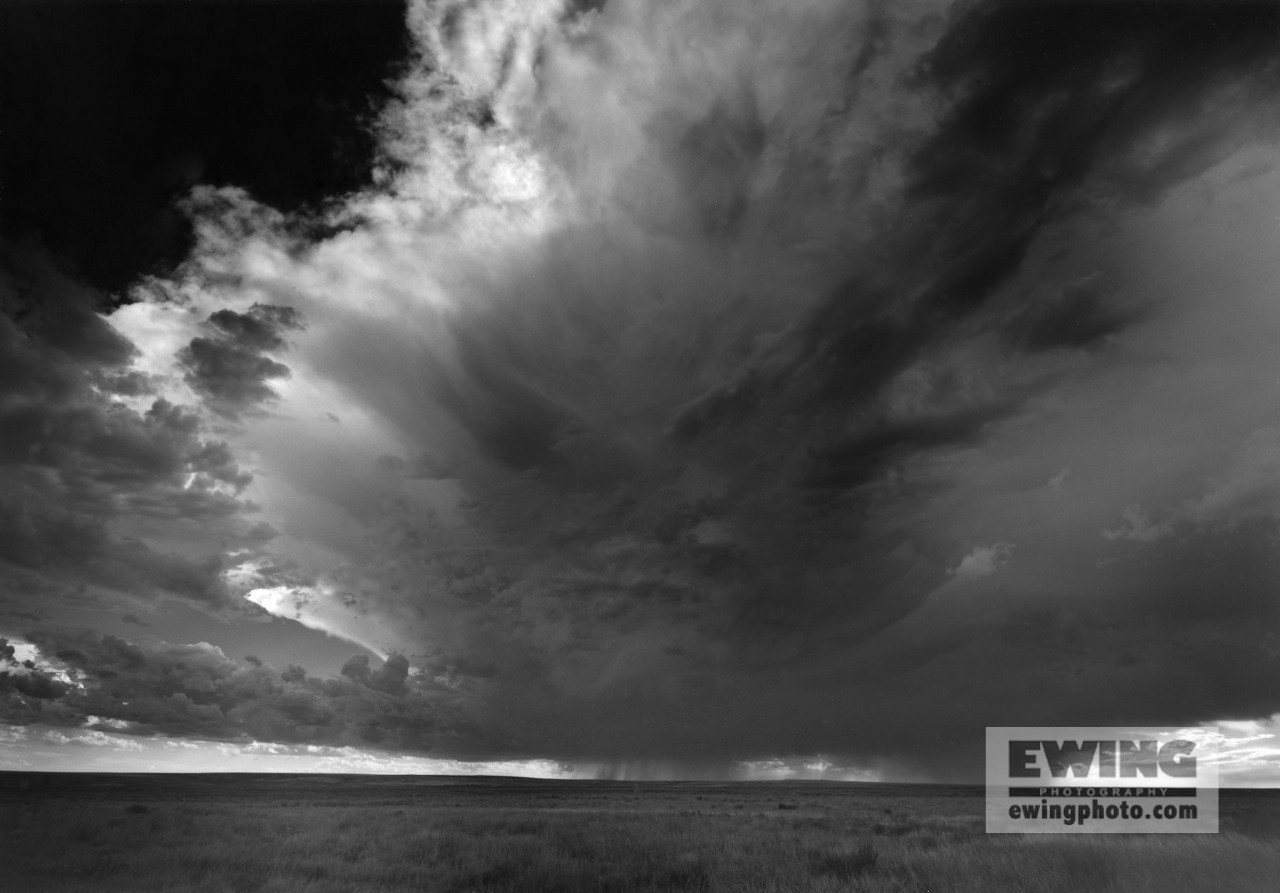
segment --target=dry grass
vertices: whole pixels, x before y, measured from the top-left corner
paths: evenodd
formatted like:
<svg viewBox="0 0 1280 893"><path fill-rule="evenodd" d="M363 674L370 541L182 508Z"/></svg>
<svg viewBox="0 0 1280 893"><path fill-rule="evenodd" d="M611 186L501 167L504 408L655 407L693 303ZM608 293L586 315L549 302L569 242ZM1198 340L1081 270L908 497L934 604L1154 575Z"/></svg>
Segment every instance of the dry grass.
<svg viewBox="0 0 1280 893"><path fill-rule="evenodd" d="M981 796L947 796L832 785L636 785L528 784L418 787L409 783L310 785L291 780L247 789L234 778L196 790L160 786L0 792L0 861L5 889L32 891L271 891L275 893L348 893L352 891L721 891L1071 891L1275 891L1280 871L1280 847L1272 799L1223 806L1225 832L1218 835L988 836L983 833Z"/></svg>

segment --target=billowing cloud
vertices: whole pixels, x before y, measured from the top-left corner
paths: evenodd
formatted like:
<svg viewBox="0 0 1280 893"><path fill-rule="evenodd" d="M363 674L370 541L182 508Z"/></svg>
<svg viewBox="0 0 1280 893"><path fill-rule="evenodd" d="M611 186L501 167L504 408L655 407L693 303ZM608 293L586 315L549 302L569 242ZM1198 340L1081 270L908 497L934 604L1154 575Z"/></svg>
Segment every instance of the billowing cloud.
<svg viewBox="0 0 1280 893"><path fill-rule="evenodd" d="M0 579L11 597L0 602L0 612L9 618L55 605L115 603L117 599L173 597L210 609L242 611L228 597L221 576L226 545L258 541L241 495L252 476L239 465L227 443L214 437L198 413L158 396L152 378L132 366L138 352L94 310L101 297L57 268L55 260L34 245L4 245L5 268L0 284L5 313L0 320L0 361L6 366L0 415Z"/></svg>
<svg viewBox="0 0 1280 893"><path fill-rule="evenodd" d="M195 337L178 354L178 361L185 368L184 380L219 415L235 418L241 411L274 399L278 395L266 382L289 377L288 367L269 358L264 352L281 350L287 345L282 335L286 330L299 327L298 314L293 308L254 304L244 314L224 309L211 314L206 323L211 335Z"/></svg>
<svg viewBox="0 0 1280 893"><path fill-rule="evenodd" d="M256 658L240 664L209 644L172 645L152 639L136 641L86 634L35 637L43 662L25 673L0 671L0 719L88 732L49 731L44 737L57 743L113 746L119 735L345 745L357 744L423 751L444 748L466 731L466 722L450 692L436 681L408 674L408 660L396 654L372 671L363 655L353 658L335 678L314 678L296 666L280 671Z"/></svg>
<svg viewBox="0 0 1280 893"><path fill-rule="evenodd" d="M995 573L999 565L1009 560L1013 552L1013 544L1002 542L986 547L980 546L964 557L954 571L957 576L985 576Z"/></svg>
<svg viewBox="0 0 1280 893"><path fill-rule="evenodd" d="M416 51L377 127L381 150L374 184L313 218L278 213L235 187L198 187L187 203L198 243L175 276L144 280L106 320L79 303L64 326L13 315L3 360L16 368L2 572L63 600L78 578L121 599L178 598L225 615L251 604L387 655L378 669L361 655L326 680L235 663L205 648L90 638L72 646L24 616L30 639L97 682L50 698L18 691L22 710L110 717L162 734L419 748L484 757L703 760L826 752L836 763L955 778L975 763L936 742L980 739L982 725L1176 724L1274 714L1276 609L1267 595L1276 539L1274 262L1279 14L1263 7L1126 4L767 3L577 4L412 2L406 19Z"/></svg>

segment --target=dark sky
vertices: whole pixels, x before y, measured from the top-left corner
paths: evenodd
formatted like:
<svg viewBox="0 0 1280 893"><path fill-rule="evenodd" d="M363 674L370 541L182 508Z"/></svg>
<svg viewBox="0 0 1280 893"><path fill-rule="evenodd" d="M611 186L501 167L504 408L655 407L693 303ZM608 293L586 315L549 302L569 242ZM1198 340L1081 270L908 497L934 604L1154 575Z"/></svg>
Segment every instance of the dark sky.
<svg viewBox="0 0 1280 893"><path fill-rule="evenodd" d="M19 4L4 7L4 264L0 286L0 633L14 646L0 688L13 765L49 749L186 741L478 760L548 760L611 774L751 774L750 765L818 766L888 778L975 779L986 725L1228 725L1258 735L1279 710L1280 311L1275 303L1280 215L1280 10L1268 4L1114 3L574 3L492 0L472 3ZM1256 752L1237 771L1270 778L1276 754Z"/></svg>
<svg viewBox="0 0 1280 893"><path fill-rule="evenodd" d="M409 55L402 3L373 0L358 2L191 2L88 0L84 2L8 3L0 11L3 22L4 237L38 236L45 246L73 264L87 281L110 292L122 291L142 272L166 270L191 249L190 230L172 202L196 184L236 185L281 211L296 211L368 185L376 143L369 125L390 94L389 84Z"/></svg>

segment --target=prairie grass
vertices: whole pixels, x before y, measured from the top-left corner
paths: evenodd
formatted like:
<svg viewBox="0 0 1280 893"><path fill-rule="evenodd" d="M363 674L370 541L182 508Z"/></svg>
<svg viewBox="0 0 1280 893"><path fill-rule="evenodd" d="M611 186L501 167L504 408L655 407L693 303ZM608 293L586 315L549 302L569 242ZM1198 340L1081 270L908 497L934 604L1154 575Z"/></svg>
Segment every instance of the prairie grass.
<svg viewBox="0 0 1280 893"><path fill-rule="evenodd" d="M0 790L0 887L17 891L200 891L204 893L349 893L353 891L486 891L634 893L641 891L953 891L957 893L1124 891L1275 891L1280 887L1280 844L1272 799L1235 804L1223 798L1224 832L1217 835L985 835L981 797L879 791L862 786L788 785L779 810L779 788L769 785L600 785L572 783L413 786L315 785L288 782L247 792L232 778L198 791L157 788L98 791L64 788L33 794Z"/></svg>

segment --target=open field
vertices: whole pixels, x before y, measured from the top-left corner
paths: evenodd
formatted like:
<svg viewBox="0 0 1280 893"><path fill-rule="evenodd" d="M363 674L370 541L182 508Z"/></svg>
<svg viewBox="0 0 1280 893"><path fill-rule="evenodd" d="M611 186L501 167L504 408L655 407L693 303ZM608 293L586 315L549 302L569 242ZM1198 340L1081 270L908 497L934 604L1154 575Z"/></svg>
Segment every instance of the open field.
<svg viewBox="0 0 1280 893"><path fill-rule="evenodd" d="M1280 890L1280 791L1222 791L1220 835L985 835L981 788L957 786L854 785L831 783L645 783L403 777L255 775L46 775L0 773L0 889L17 891L264 891L322 893L357 891L836 891L1200 891L1219 893Z"/></svg>

